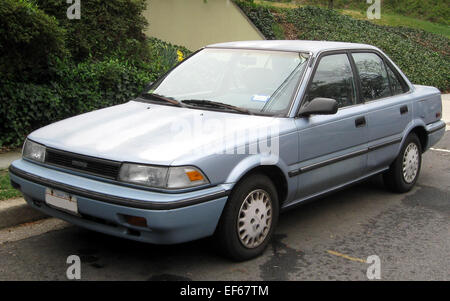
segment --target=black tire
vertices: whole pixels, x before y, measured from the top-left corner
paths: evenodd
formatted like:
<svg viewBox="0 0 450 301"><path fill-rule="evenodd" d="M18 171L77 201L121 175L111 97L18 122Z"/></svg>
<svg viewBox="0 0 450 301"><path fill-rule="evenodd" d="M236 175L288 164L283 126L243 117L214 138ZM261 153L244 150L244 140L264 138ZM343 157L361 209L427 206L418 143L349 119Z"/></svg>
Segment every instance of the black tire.
<svg viewBox="0 0 450 301"><path fill-rule="evenodd" d="M383 179L386 186L391 190L395 192L402 193L410 191L414 186L419 176L421 167L422 159L422 149L421 144L419 139L415 133L410 133L405 140L404 144L403 144L399 154L395 160L391 165L388 171L383 174ZM418 167L416 175L412 181L406 181L403 171L403 160L405 152L407 148L412 142L417 147L418 153Z"/></svg>
<svg viewBox="0 0 450 301"><path fill-rule="evenodd" d="M236 261L242 261L257 257L264 252L272 236L273 232L278 220L279 210L279 204L277 191L273 183L265 174L255 173L245 178L236 184L227 202L218 225L215 235L215 239L220 252L226 256ZM247 196L257 190L262 190L268 194L271 202L271 224L265 237L259 245L253 248L246 247L239 237L237 225L239 213Z"/></svg>

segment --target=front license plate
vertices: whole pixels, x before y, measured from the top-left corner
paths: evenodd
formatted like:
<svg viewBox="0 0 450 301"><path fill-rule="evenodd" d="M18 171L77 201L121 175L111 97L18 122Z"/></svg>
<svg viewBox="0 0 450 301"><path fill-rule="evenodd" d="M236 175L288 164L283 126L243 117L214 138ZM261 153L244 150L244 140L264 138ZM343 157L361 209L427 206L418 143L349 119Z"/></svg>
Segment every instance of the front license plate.
<svg viewBox="0 0 450 301"><path fill-rule="evenodd" d="M76 197L64 192L48 188L46 188L45 202L52 207L65 211L72 214L78 214L78 208L77 201Z"/></svg>

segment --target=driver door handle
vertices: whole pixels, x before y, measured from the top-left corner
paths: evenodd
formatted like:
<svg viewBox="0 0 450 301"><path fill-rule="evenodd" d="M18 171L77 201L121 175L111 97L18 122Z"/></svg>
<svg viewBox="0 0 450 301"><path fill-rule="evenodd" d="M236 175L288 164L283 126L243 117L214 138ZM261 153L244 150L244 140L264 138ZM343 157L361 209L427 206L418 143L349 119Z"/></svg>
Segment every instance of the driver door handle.
<svg viewBox="0 0 450 301"><path fill-rule="evenodd" d="M355 120L355 127L364 127L366 124L366 120L364 116L363 116L361 117L360 117L356 119Z"/></svg>

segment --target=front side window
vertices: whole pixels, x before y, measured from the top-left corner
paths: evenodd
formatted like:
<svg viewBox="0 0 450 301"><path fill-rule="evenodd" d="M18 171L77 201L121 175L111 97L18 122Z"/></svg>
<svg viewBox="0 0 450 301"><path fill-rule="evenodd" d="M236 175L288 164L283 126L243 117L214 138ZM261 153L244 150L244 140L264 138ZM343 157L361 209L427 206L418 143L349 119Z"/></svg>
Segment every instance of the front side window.
<svg viewBox="0 0 450 301"><path fill-rule="evenodd" d="M383 60L375 53L354 53L353 56L359 75L361 83L362 92L362 96L365 101L368 101L390 96L391 94L388 77Z"/></svg>
<svg viewBox="0 0 450 301"><path fill-rule="evenodd" d="M190 104L194 100L197 104L202 101L214 102L228 105L244 109L254 113L260 113L266 115L283 115L288 112L292 99L304 70L309 56L302 53L274 51L235 49L221 49L207 48L194 55L174 69L164 78L155 84L148 93L154 94L175 100L181 103Z"/></svg>
<svg viewBox="0 0 450 301"><path fill-rule="evenodd" d="M346 54L336 54L332 55L327 55L321 59L315 73L306 96L306 102L309 102L315 98L331 98L336 100L339 108L340 108L356 104L356 88L350 63Z"/></svg>

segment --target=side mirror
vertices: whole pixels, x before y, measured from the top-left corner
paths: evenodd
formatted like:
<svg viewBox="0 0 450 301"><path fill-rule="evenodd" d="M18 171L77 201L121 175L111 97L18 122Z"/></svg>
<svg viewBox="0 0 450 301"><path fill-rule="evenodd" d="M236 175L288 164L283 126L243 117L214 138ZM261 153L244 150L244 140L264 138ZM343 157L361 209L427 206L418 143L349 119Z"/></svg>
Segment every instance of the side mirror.
<svg viewBox="0 0 450 301"><path fill-rule="evenodd" d="M338 105L336 100L328 98L314 98L314 99L300 109L299 114L299 116L308 116L313 114L322 115L331 115L336 113L338 109Z"/></svg>

